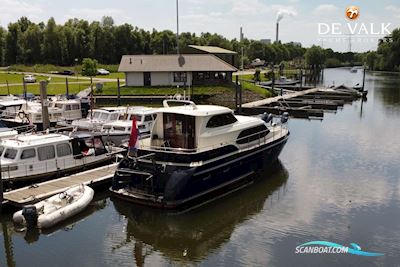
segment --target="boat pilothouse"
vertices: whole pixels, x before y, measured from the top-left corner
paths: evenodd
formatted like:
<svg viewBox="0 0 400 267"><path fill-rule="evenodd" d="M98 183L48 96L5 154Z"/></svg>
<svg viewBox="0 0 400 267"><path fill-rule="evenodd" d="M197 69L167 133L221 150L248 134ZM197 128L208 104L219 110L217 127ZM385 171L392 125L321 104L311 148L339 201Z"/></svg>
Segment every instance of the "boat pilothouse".
<svg viewBox="0 0 400 267"><path fill-rule="evenodd" d="M175 101L181 106L170 106L171 100L165 100L164 107L158 110L158 114L153 126L150 138L138 140L139 146L137 157L127 156L120 164L115 174L111 191L117 196L132 201L148 205L166 208L175 208L200 200L207 195L220 193L250 182L253 173L277 159L289 136L289 132L286 126L281 123L270 124L265 120L253 117L234 115L232 110L224 107L209 105L196 105L190 101Z"/></svg>
<svg viewBox="0 0 400 267"><path fill-rule="evenodd" d="M157 109L154 108L136 107L133 109L128 109L127 113L120 114L119 119L116 121L110 122L103 124L100 132L103 134L104 140L106 142L110 142L115 145L119 146L123 145L128 142L131 131L133 118L135 118L140 137L141 138L148 138L155 119L157 115Z"/></svg>
<svg viewBox="0 0 400 267"><path fill-rule="evenodd" d="M0 145L1 175L3 180L16 182L47 178L94 167L112 160L111 155L123 151L114 147L112 151L105 146L100 135L95 135L87 133L80 133L78 132L67 135L53 133L47 134L33 134L19 135L13 138L1 140Z"/></svg>
<svg viewBox="0 0 400 267"><path fill-rule="evenodd" d="M25 125L36 125L37 130L43 130L43 126L42 109L41 103L37 102L28 102L24 101L21 106L13 112L7 112L2 118L5 123L10 127L17 127ZM75 120L81 119L82 117L81 103L80 100L74 99L70 100L64 99L55 99L47 102L48 106L48 112L49 116L50 126L54 126L60 122L69 122Z"/></svg>
<svg viewBox="0 0 400 267"><path fill-rule="evenodd" d="M126 109L125 107L114 107L116 108L108 107L103 107L105 108L94 109L88 113L87 117L86 118L73 121L71 125L74 127L76 127L80 130L89 130L91 131L96 130L100 130L103 125L103 124L114 121L118 120L120 114L124 113Z"/></svg>

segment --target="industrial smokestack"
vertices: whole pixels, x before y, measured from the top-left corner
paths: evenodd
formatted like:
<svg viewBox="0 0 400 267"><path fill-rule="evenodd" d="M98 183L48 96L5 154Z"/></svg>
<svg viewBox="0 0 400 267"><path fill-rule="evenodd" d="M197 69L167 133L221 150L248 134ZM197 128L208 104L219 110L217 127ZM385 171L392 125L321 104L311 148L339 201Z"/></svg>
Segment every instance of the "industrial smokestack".
<svg viewBox="0 0 400 267"><path fill-rule="evenodd" d="M284 17L284 15L295 16L297 13L294 11L289 10L285 9L281 9L277 12L276 19L276 42L280 41L279 40L279 23Z"/></svg>

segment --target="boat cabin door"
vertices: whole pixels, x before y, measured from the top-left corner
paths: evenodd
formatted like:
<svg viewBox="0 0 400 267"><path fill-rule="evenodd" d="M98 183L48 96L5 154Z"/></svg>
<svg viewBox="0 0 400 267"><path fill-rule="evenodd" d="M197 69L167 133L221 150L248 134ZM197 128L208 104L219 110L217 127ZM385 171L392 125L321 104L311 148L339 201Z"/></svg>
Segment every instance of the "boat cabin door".
<svg viewBox="0 0 400 267"><path fill-rule="evenodd" d="M193 149L196 147L195 136L195 117L186 115L170 113L164 113L163 115L164 141L168 142L169 146L174 148Z"/></svg>

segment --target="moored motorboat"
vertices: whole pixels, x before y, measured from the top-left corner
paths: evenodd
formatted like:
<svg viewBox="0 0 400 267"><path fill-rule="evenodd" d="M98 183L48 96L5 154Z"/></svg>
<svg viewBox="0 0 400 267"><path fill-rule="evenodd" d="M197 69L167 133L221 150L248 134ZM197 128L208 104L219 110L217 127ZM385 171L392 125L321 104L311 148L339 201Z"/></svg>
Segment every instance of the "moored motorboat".
<svg viewBox="0 0 400 267"><path fill-rule="evenodd" d="M17 127L27 125L35 125L38 131L43 130L43 126L42 109L41 103L37 102L25 102L19 109L14 111L14 113L9 112L3 116L3 120L6 125L10 127ZM57 123L62 122L70 122L74 120L78 120L82 118L81 104L80 100L74 99L70 100L64 99L57 99L55 100L49 101L48 113L49 117L50 126L56 126Z"/></svg>
<svg viewBox="0 0 400 267"><path fill-rule="evenodd" d="M25 206L22 210L16 212L13 216L13 220L16 224L25 226L28 228L49 228L64 220L77 214L85 209L90 203L94 195L93 189L82 184L70 188L63 192L55 195L49 198L32 205Z"/></svg>
<svg viewBox="0 0 400 267"><path fill-rule="evenodd" d="M0 145L1 174L3 181L17 182L22 181L31 181L39 179L46 179L60 176L66 173L71 173L87 169L93 168L113 160L112 156L124 150L124 149L112 147L106 147L103 142L102 136L91 133L79 132L73 132L68 135L53 133L21 134L13 138L1 140Z"/></svg>
<svg viewBox="0 0 400 267"><path fill-rule="evenodd" d="M146 108L145 107L141 108L129 109L126 114L120 115L120 118L116 121L109 122L104 124L99 132L103 135L103 139L106 143L109 142L116 146L120 146L124 144L128 141L131 131L133 117L136 119L136 124L139 130L140 138L146 138L150 136L150 132L157 114L157 109L153 108Z"/></svg>
<svg viewBox="0 0 400 267"><path fill-rule="evenodd" d="M138 203L164 208L175 208L198 201L207 196L222 191L228 191L236 187L251 182L249 177L263 167L276 161L289 136L289 132L284 123L272 123L268 120L253 117L234 115L232 110L224 107L208 105L196 105L190 101L177 101L181 106L169 106L170 100L165 100L163 108L158 110L158 114L154 124L150 138L138 140L138 150L137 157L127 156L120 164L115 174L111 190L115 196ZM282 118L285 123L287 118Z"/></svg>

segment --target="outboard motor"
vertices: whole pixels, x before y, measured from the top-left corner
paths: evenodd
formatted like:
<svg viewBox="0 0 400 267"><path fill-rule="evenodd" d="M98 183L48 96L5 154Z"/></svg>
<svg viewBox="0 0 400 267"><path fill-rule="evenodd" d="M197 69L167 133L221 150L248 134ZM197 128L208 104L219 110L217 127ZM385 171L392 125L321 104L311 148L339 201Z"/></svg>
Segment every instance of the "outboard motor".
<svg viewBox="0 0 400 267"><path fill-rule="evenodd" d="M22 213L23 217L24 217L26 222L27 228L35 228L37 227L38 219L38 213L35 205L28 205L23 208Z"/></svg>
<svg viewBox="0 0 400 267"><path fill-rule="evenodd" d="M273 115L272 114L268 114L265 112L261 115L261 119L267 123L271 122L273 118Z"/></svg>
<svg viewBox="0 0 400 267"><path fill-rule="evenodd" d="M284 112L281 117L281 123L286 123L288 121L289 117L289 113L288 112Z"/></svg>

